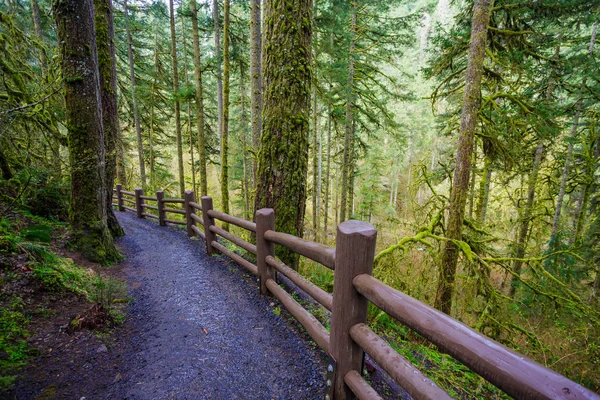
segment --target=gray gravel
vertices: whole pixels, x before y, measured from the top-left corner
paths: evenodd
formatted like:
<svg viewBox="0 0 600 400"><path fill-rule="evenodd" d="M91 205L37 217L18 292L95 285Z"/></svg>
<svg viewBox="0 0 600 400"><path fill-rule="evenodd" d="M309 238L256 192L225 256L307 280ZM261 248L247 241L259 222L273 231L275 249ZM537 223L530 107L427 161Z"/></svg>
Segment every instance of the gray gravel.
<svg viewBox="0 0 600 400"><path fill-rule="evenodd" d="M322 353L296 331L293 325L273 312L273 299L259 294L255 277L223 257L206 256L204 241L189 240L183 231L168 227L160 227L155 222L138 219L132 213L117 213L127 235L118 242L126 258L124 271L130 286L130 296L135 300L130 304L128 349L121 358L121 375L104 398L153 399L312 399L323 398L325 365Z"/></svg>

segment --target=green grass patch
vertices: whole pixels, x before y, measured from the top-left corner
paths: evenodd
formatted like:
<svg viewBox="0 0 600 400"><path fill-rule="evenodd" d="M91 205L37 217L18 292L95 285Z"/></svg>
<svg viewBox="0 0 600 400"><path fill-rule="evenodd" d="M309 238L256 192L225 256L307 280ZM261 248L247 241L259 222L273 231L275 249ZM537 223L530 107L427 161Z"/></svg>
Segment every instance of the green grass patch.
<svg viewBox="0 0 600 400"><path fill-rule="evenodd" d="M0 390L7 389L13 383L16 378L16 372L23 366L24 366L29 355L29 350L27 344L27 339L29 335L26 328L29 321L27 317L21 312L22 304L20 297L14 297L7 308L0 311Z"/></svg>

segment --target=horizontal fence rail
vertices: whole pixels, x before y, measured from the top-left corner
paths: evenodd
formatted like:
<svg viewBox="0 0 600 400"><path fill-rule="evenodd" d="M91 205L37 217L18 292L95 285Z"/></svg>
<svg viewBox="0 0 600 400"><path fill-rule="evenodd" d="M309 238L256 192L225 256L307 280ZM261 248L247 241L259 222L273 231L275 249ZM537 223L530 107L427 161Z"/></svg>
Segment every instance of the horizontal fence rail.
<svg viewBox="0 0 600 400"><path fill-rule="evenodd" d="M274 296L306 330L315 343L329 355L328 375L326 399L380 399L381 397L362 376L364 353L368 354L386 373L416 399L447 399L452 398L366 325L367 307L370 302L398 321L419 334L511 396L518 399L593 399L600 400L600 396L559 374L492 340L443 313L405 294L386 285L372 276L372 272L377 232L369 223L358 221L345 221L338 226L335 248L306 240L275 230L275 215L273 209L261 209L256 212L256 223L214 210L211 196L204 196L198 204L193 191L186 191L183 199L165 198L163 191L156 191L156 197L144 195L142 188L127 192L117 183L113 198L119 211L130 211L136 213L138 217L156 219L161 226L172 224L186 226L188 237L198 236L205 240L207 254L221 253L259 277L259 287L261 294ZM275 257L275 245L283 246L330 269L335 273L333 294L327 292ZM331 332L277 283L277 274L282 274L298 288L331 312ZM255 234L256 244L251 243L216 225L217 220L243 229ZM249 259L256 255L256 265L218 241L217 237L224 239L248 254ZM183 220L167 219L167 213L183 216ZM170 208L168 204L180 204L182 208ZM146 201L157 202L150 206Z"/></svg>

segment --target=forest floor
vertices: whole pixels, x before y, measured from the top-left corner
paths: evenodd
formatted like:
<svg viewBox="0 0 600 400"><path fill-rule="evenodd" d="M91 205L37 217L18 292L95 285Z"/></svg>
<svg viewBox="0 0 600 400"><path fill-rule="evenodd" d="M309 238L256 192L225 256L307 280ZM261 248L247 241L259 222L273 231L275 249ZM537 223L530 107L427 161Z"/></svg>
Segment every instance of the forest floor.
<svg viewBox="0 0 600 400"><path fill-rule="evenodd" d="M31 399L102 399L119 398L142 399L203 399L259 398L304 399L322 398L325 390L326 356L298 332L279 310L272 298L260 296L255 279L234 264L226 263L220 258L206 255L203 244L189 239L182 231L137 218L131 214L118 213L127 235L117 242L126 260L114 267L104 269L127 280L131 299L125 324L109 329L66 333L72 316L86 309L86 300L64 295L69 299L62 308L58 295L49 302L57 318L46 319L45 326L29 327L34 334L27 341L38 349L39 355L25 367L6 398Z"/></svg>

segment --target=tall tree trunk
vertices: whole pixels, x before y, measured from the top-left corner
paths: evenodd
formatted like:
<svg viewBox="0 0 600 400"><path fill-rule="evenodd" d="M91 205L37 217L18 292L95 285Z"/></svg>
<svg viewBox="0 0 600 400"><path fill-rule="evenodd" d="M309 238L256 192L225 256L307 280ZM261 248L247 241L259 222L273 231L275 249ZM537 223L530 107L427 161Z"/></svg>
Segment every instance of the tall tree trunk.
<svg viewBox="0 0 600 400"><path fill-rule="evenodd" d="M230 25L229 21L230 17L230 0L224 0L224 15L223 38L223 106L221 133L221 195L223 212L228 214L229 212L228 157L229 109L230 83L230 54L229 47ZM228 230L228 223L224 222L223 229Z"/></svg>
<svg viewBox="0 0 600 400"><path fill-rule="evenodd" d="M185 187L182 138L180 112L178 65L177 51L176 46L175 18L174 11L174 0L169 0L170 18L171 53L172 59L173 77L173 93L175 105L175 122L177 147L178 165L179 179L180 197L184 197Z"/></svg>
<svg viewBox="0 0 600 400"><path fill-rule="evenodd" d="M250 0L250 57L251 79L252 139L252 146L254 153L252 164L253 188L256 188L257 166L257 159L256 155L259 150L260 137L262 129L262 89L261 66L261 9L260 0Z"/></svg>
<svg viewBox="0 0 600 400"><path fill-rule="evenodd" d="M471 41L467 68L457 154L449 208L449 216L446 231L446 237L450 239L446 244L442 258L435 303L435 307L449 315L452 307L452 298L458 259L458 249L450 240L461 240L462 236L462 229L469 183L474 137L478 116L478 111L480 103L480 91L486 43L486 39L493 0L478 0L474 7L472 23Z"/></svg>
<svg viewBox="0 0 600 400"><path fill-rule="evenodd" d="M192 22L192 34L194 53L194 62L195 80L196 96L197 118L197 136L199 157L200 191L201 196L206 196L208 191L207 187L206 156L206 151L204 129L203 87L202 83L201 60L198 30L197 7L196 0L190 0L190 6Z"/></svg>
<svg viewBox="0 0 600 400"><path fill-rule="evenodd" d="M317 140L318 130L317 125L318 121L317 106L317 97L316 84L313 84L313 101L312 114L313 112L312 121L312 135L312 153L313 157L312 161L313 165L313 194L312 198L313 212L313 228L314 240L318 242L318 209L319 205L317 201L317 188L318 184L317 179L317 157L318 153L317 148Z"/></svg>
<svg viewBox="0 0 600 400"><path fill-rule="evenodd" d="M470 183L469 192L469 197L468 218L473 220L474 200L475 184L477 173L476 175L477 165L477 146L475 143L473 151L472 163Z"/></svg>
<svg viewBox="0 0 600 400"><path fill-rule="evenodd" d="M346 212L348 207L347 202L347 197L349 188L351 153L353 149L353 137L352 133L353 125L354 81L354 56L357 24L356 11L356 2L351 2L352 14L350 35L351 35L348 59L348 72L345 117L345 130L343 156L342 173L342 182L340 212L340 222L346 221Z"/></svg>
<svg viewBox="0 0 600 400"><path fill-rule="evenodd" d="M191 114L190 101L188 97L186 101L187 113L187 129L189 141L189 146L191 166L192 178L192 184L193 190L196 194L196 178L194 158L194 149L192 131ZM183 15L181 16L182 34L183 43L184 63L184 77L186 85L186 91L189 86L187 52L187 41L185 33L186 32L185 25L185 21Z"/></svg>
<svg viewBox="0 0 600 400"><path fill-rule="evenodd" d="M31 7L32 17L34 25L34 30L37 37L42 43L43 40L43 31L41 25L40 11L39 4L37 0L31 0ZM44 49L41 49L40 56L40 63L41 69L43 76L46 76L47 64L47 57Z"/></svg>
<svg viewBox="0 0 600 400"><path fill-rule="evenodd" d="M491 160L488 155L484 155L484 165L482 173L482 177L480 181L478 200L476 212L476 217L479 224L484 224L485 222L489 197L490 183L491 175L492 171L491 166Z"/></svg>
<svg viewBox="0 0 600 400"><path fill-rule="evenodd" d="M65 88L66 124L68 131L69 158L71 167L71 193L70 216L72 236L71 241L84 257L94 262L104 262L118 259L119 255L106 224L106 201L104 140L96 42L93 0L61 0L54 3L54 16L56 21L63 79Z"/></svg>
<svg viewBox="0 0 600 400"><path fill-rule="evenodd" d="M155 25L154 30L154 55L153 76L151 88L152 92L152 98L150 108L150 117L148 142L150 169L150 182L152 186L156 185L156 177L154 143L155 111L155 92L158 87L158 73L159 59L158 32Z"/></svg>
<svg viewBox="0 0 600 400"><path fill-rule="evenodd" d="M525 207L521 216L521 223L516 244L516 250L514 256L515 260L513 262L513 272L519 277L522 266L522 261L520 261L525 255L527 237L529 232L529 227L533 209L535 194L535 188L540 167L544 147L542 141L540 140L537 145L533 164L529 179L528 188L528 195ZM518 283L518 278L512 275L511 280L511 286L509 292L511 297L514 297Z"/></svg>
<svg viewBox="0 0 600 400"><path fill-rule="evenodd" d="M124 232L114 213L112 205L113 188L116 174L117 154L117 144L119 140L119 125L117 101L116 66L114 39L113 8L111 0L94 0L97 50L101 101L105 156L105 199L107 219L107 226L113 237L123 236Z"/></svg>
<svg viewBox="0 0 600 400"><path fill-rule="evenodd" d="M145 167L143 143L142 138L136 90L136 80L134 67L133 50L133 45L131 33L129 25L129 20L127 0L124 0L123 7L124 7L126 32L128 43L128 59L130 76L132 99L132 103L137 144L140 168L140 176L143 188L146 188L147 184Z"/></svg>
<svg viewBox="0 0 600 400"><path fill-rule="evenodd" d="M214 34L215 48L216 68L217 94L218 116L218 129L220 134L222 134L223 101L223 89L221 69L221 61L222 63L221 54L220 36L219 15L219 4L218 0L213 0L213 14Z"/></svg>
<svg viewBox="0 0 600 400"><path fill-rule="evenodd" d="M583 91L586 85L587 80L587 76L584 76L581 85L578 99L575 108L575 113L570 137L571 139L568 144L567 153L565 157L565 163L562 171L560 188L557 199L551 234L550 243L554 244L558 231L558 225L559 225L566 185L568 177L570 166L573 149L573 140L576 138L582 106L583 98ZM598 25L598 20L593 24L591 38L588 50L588 56L592 56Z"/></svg>
<svg viewBox="0 0 600 400"><path fill-rule="evenodd" d="M331 115L332 111L331 109L331 105L328 105L327 128L327 139L326 162L325 184L324 201L323 230L326 238L327 236L328 224L329 208L330 186L331 160L331 129L332 119ZM331 92L331 86L330 89Z"/></svg>
<svg viewBox="0 0 600 400"><path fill-rule="evenodd" d="M240 101L241 111L240 122L241 128L242 150L243 172L242 184L244 201L244 218L251 219L250 210L250 196L252 177L251 164L248 160L247 154L248 154L247 150L249 146L247 142L247 130L246 107L246 97L245 72L241 58L239 62L240 78Z"/></svg>
<svg viewBox="0 0 600 400"><path fill-rule="evenodd" d="M255 210L267 207L274 208L276 217L275 226L276 230L302 237L306 197L306 179L308 167L308 142L310 111L311 70L307 67L311 63L312 0L299 0L292 2L280 2L272 1L265 3L265 49L263 69L264 88L263 129L260 148ZM279 255L283 261L297 269L297 256L289 250L281 249Z"/></svg>

